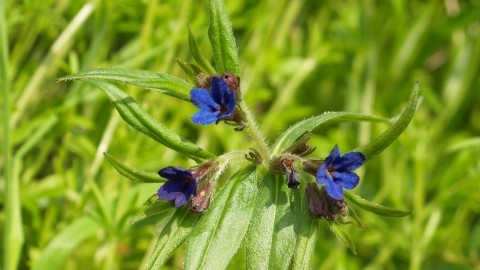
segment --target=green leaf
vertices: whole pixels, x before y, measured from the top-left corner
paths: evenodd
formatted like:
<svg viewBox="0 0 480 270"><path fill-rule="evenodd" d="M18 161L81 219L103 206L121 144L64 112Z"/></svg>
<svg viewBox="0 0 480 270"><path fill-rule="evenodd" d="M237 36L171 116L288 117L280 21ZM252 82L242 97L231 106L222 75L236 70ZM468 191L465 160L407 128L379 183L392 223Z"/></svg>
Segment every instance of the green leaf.
<svg viewBox="0 0 480 270"><path fill-rule="evenodd" d="M340 122L368 121L371 122L389 122L388 118L370 115L366 115L358 113L342 112L327 112L321 115L306 119L297 123L284 132L277 138L276 142L272 145L271 150L273 155L278 154L282 152L287 148L300 136L306 132L312 132L313 130L322 128L330 124Z"/></svg>
<svg viewBox="0 0 480 270"><path fill-rule="evenodd" d="M329 225L332 231L337 237L340 240L344 243L351 249L352 253L356 255L357 254L356 251L355 246L349 234L338 224L334 222L328 222Z"/></svg>
<svg viewBox="0 0 480 270"><path fill-rule="evenodd" d="M286 269L289 265L296 246L296 234L294 230L294 226L298 213L294 213L290 204L291 198L291 190L284 183L284 178L278 175L268 173L260 184L259 191L255 201L255 210L254 217L251 222L246 237L246 261L247 269Z"/></svg>
<svg viewBox="0 0 480 270"><path fill-rule="evenodd" d="M337 222L345 225L348 224L352 224L356 226L361 229L364 229L363 223L361 221L359 217L355 211L352 208L348 207L349 211L349 216L348 216L345 218L344 218L337 220Z"/></svg>
<svg viewBox="0 0 480 270"><path fill-rule="evenodd" d="M89 82L101 88L107 95L119 113L126 122L139 131L160 143L197 161L199 161L215 157L215 155L204 150L182 137L163 126L141 108L135 100L114 85L103 81L93 80L86 80Z"/></svg>
<svg viewBox="0 0 480 270"><path fill-rule="evenodd" d="M192 68L188 63L181 60L177 58L176 61L179 66L183 69L189 79L190 82L195 83L195 78L196 78L194 70Z"/></svg>
<svg viewBox="0 0 480 270"><path fill-rule="evenodd" d="M124 84L131 85L158 92L181 99L186 101L190 101L190 92L195 86L177 77L166 74L143 70L116 68L99 68L79 72L68 76L57 79L57 82L63 81L80 80L104 80L112 82L118 82Z"/></svg>
<svg viewBox="0 0 480 270"><path fill-rule="evenodd" d="M215 74L215 70L211 65L210 63L205 57L202 53L195 38L195 37L192 32L189 24L187 23L189 39L189 43L190 51L192 55L196 61L200 66L206 74Z"/></svg>
<svg viewBox="0 0 480 270"><path fill-rule="evenodd" d="M371 212L381 216L390 217L404 217L413 214L413 211L408 211L400 210L380 205L366 200L354 194L347 190L344 190L345 199L363 209Z"/></svg>
<svg viewBox="0 0 480 270"><path fill-rule="evenodd" d="M379 154L398 138L408 126L414 115L416 110L419 93L418 81L416 81L408 102L406 107L402 114L396 122L379 136L372 141L368 144L364 146L358 148L352 151L358 152L362 152L366 157L365 163L369 161L373 158Z"/></svg>
<svg viewBox="0 0 480 270"><path fill-rule="evenodd" d="M293 256L292 269L296 270L305 269L311 269L311 262L314 252L317 238L318 234L318 219L312 218L308 208L308 203L307 199L305 195L304 189L301 191L294 191L294 195L302 197L291 203L299 203L301 207L300 213L296 215L296 225L298 229L297 236L297 245Z"/></svg>
<svg viewBox="0 0 480 270"><path fill-rule="evenodd" d="M237 49L233 33L232 25L226 12L223 0L210 0L209 8L210 22L208 33L212 48L214 57L215 67L216 70L219 75L225 72L232 72L235 76L240 76L240 70Z"/></svg>
<svg viewBox="0 0 480 270"><path fill-rule="evenodd" d="M39 270L48 269L50 270L63 269L65 262L72 251L83 241L90 237L94 236L99 230L103 228L102 224L90 216L84 216L77 219L65 228L53 238L43 250L39 259L33 263L32 270Z"/></svg>
<svg viewBox="0 0 480 270"><path fill-rule="evenodd" d="M174 211L176 211L168 223L164 227L159 236L146 268L147 270L156 269L162 269L162 267L165 263L172 255L175 250L182 244L193 229L197 221L201 216L190 211L188 207L182 207Z"/></svg>
<svg viewBox="0 0 480 270"><path fill-rule="evenodd" d="M156 173L148 172L136 169L125 165L121 163L115 159L110 155L108 153L104 153L106 158L119 173L132 181L136 183L162 183L166 181L166 180L162 178Z"/></svg>
<svg viewBox="0 0 480 270"><path fill-rule="evenodd" d="M171 210L174 208L170 203L171 202L167 201L161 200L150 205L145 209L139 213L128 222L129 225L132 225L138 222L152 217L166 211Z"/></svg>
<svg viewBox="0 0 480 270"><path fill-rule="evenodd" d="M205 213L188 238L186 252L185 269L225 269L233 256L237 251L243 240L254 211L255 199L258 189L257 183L260 176L261 178L265 172L258 170L253 166L246 166L235 174L224 186L215 198L210 207Z"/></svg>

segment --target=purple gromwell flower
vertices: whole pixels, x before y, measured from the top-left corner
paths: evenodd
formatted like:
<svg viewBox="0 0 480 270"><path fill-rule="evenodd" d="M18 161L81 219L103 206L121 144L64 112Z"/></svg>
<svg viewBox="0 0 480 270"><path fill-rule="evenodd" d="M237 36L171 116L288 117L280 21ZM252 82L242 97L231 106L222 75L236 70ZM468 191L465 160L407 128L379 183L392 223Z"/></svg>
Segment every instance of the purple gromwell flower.
<svg viewBox="0 0 480 270"><path fill-rule="evenodd" d="M158 173L161 177L168 179L168 181L163 184L158 191L158 195L159 199L167 200L172 202L176 208L186 204L190 200L191 196L195 196L197 192L197 182L193 174L188 170L178 167L169 166L160 170Z"/></svg>
<svg viewBox="0 0 480 270"><path fill-rule="evenodd" d="M344 195L343 188L350 190L357 186L359 182L359 176L352 171L356 169L362 165L366 158L361 152L350 152L342 156L337 144L326 159L324 164L317 170L316 180L318 184L324 184L328 195L334 199L339 200L343 199Z"/></svg>
<svg viewBox="0 0 480 270"><path fill-rule="evenodd" d="M192 103L201 109L190 118L195 123L205 125L214 123L218 124L222 120L231 117L236 106L235 95L235 91L230 91L229 87L222 78L212 77L211 86L211 91L203 88L197 88L190 91L191 99Z"/></svg>

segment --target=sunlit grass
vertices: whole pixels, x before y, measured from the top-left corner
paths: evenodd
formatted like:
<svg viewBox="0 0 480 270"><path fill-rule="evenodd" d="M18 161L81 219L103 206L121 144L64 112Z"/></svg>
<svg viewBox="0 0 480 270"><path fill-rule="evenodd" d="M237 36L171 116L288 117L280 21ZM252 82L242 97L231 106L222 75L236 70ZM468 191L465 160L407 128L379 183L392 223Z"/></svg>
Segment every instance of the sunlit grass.
<svg viewBox="0 0 480 270"><path fill-rule="evenodd" d="M372 201L401 209L413 209L415 215L402 219L384 219L367 212L358 211L366 227L364 231L346 227L357 246L357 257L333 236L324 222L320 222L320 230L312 269L406 269L471 268L480 267L480 198L480 145L477 140L480 133L479 60L480 52L480 6L477 2L431 1L228 1L226 6L232 20L240 55L242 90L269 141L298 120L332 110L358 112L394 117L403 109L415 79L419 80L424 100L408 129L392 146L359 171L362 180L355 192ZM158 189L157 185L131 183L119 175L103 157L105 151L130 166L152 172L169 165L192 166L190 161L136 131L123 122L100 90L85 83L54 83L56 78L93 67L120 67L152 70L187 78L174 59L192 60L188 49L187 20L207 58L212 56L207 37L208 15L206 1L101 1L93 3L61 1L6 2L6 24L0 29L7 40L2 40L2 61L9 65L2 70L2 87L8 87L9 96L2 93L2 102L11 105L10 116L2 111L3 121L10 123L10 139L6 141L9 124L2 126L2 139L13 149L11 153L15 166L9 165L7 147L2 145L1 224L3 231L12 221L7 211L20 212L22 225L15 228L26 238L19 255L19 269L48 265L50 269L132 269L143 268L155 241L158 228L153 223L141 223L132 227L126 223L141 207L143 200ZM213 153L242 149L253 142L224 125L196 128L188 118L197 110L194 106L176 99L130 87L121 86L161 123ZM343 124L317 132L310 143L318 147L313 156L325 157L336 142L346 151L365 144L386 129L382 124ZM19 193L7 193L6 165L13 172L9 181L18 180ZM16 252L13 247L22 242L4 241L0 261ZM183 251L179 249L167 266L172 269L182 268ZM231 263L232 270L243 264L245 252L240 250ZM61 253L48 254L47 246L67 244ZM12 208L11 199L5 194L13 194L20 203L19 208Z"/></svg>

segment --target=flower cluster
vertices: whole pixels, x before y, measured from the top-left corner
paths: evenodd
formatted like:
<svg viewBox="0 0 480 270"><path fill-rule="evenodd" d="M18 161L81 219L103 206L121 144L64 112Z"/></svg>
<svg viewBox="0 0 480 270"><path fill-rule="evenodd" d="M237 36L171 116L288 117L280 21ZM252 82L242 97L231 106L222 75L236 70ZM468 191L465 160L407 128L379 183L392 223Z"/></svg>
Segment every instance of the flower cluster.
<svg viewBox="0 0 480 270"><path fill-rule="evenodd" d="M307 197L310 211L315 218L324 217L331 222L339 217L348 215L343 189L352 189L359 184L359 176L353 171L362 165L367 158L360 152L350 152L342 156L339 149L338 145L335 145L329 156L323 160L311 159L303 161L303 170L315 176L317 183L307 183L305 190ZM168 180L157 192L160 199L171 201L176 208L189 203L192 211L198 213L208 208L215 181L206 176L205 172L210 170L216 166L215 161L209 161L194 169L185 169L178 167L167 167L159 171L159 175ZM191 91L191 102L201 109L190 118L195 123L205 125L230 120L236 123L243 122L236 110L236 103L238 99L235 94L238 89L239 79L229 72L221 77L210 76L207 82L202 84L205 88L196 88ZM286 178L285 184L292 189L298 189L301 184L301 176L296 169L295 160L300 159L313 153L315 149L306 144L313 134L305 132L286 149L281 156L270 159L270 170L275 173L284 174ZM251 148L252 152L245 155L245 159L259 166L262 162L262 156L256 149ZM207 179L199 190L200 178ZM322 185L321 191L317 185Z"/></svg>

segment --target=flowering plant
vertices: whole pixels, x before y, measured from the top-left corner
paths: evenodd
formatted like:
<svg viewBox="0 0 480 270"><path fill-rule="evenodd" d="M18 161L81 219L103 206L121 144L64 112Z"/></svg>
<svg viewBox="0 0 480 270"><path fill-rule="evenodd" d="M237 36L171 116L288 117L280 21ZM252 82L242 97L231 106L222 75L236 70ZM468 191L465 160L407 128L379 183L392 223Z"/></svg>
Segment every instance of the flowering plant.
<svg viewBox="0 0 480 270"><path fill-rule="evenodd" d="M178 62L188 76L189 82L166 74L138 70L109 68L88 70L59 79L59 81L82 80L94 84L104 91L124 120L133 127L156 141L196 161L198 165L191 168L183 168L170 164L156 173L143 171L124 165L106 153L106 157L121 174L133 181L143 183L163 183L146 203L147 208L133 218L132 223L149 218L156 218L159 214L167 211L171 212L148 262L147 269L160 269L182 243L187 241L185 269L224 269L238 250L241 244L245 243L248 269L285 269L289 267L296 269L309 268L310 263L318 233L318 221L324 218L334 234L355 253L354 242L340 225L351 224L364 228L353 206L387 217L403 217L413 213L371 203L348 191L357 186L361 179L353 171L379 154L398 138L409 124L415 112L418 98L418 84L414 87L406 108L400 116L392 119L376 116L345 112L328 112L299 122L280 134L273 144L267 144L243 98L239 62L231 24L221 0L211 0L209 5L210 21L209 34L214 56L214 67L201 52L189 27L189 43L191 52L197 64ZM257 147L246 150L231 152L218 156L196 145L165 127L142 109L137 102L114 84L119 82L151 90L190 102L199 109L191 118L193 123L202 125L215 124L226 124L234 126L236 131L248 134ZM316 149L307 144L315 131L333 122L365 121L393 123L381 135L369 143L341 155L339 146L335 145L329 156L320 158L310 157ZM221 187L218 182L219 177L233 161L243 166Z"/></svg>

